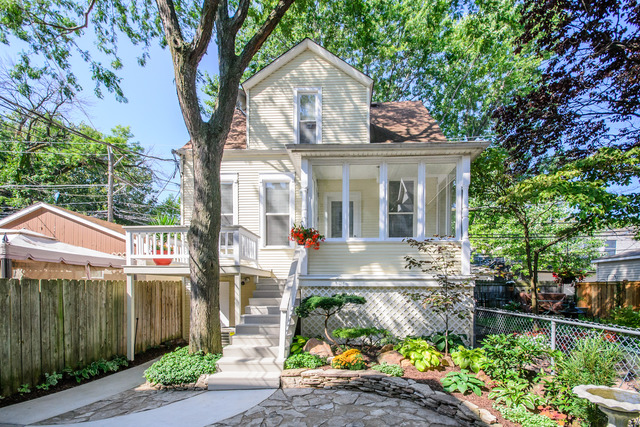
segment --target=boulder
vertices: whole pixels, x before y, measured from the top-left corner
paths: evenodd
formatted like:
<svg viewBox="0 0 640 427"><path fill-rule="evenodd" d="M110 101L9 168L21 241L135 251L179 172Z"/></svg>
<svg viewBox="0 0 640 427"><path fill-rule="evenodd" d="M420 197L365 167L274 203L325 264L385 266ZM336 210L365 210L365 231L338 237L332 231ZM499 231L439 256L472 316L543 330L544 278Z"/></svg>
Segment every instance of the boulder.
<svg viewBox="0 0 640 427"><path fill-rule="evenodd" d="M377 358L378 363L382 364L383 363L391 364L400 365L405 358L402 354L396 351L392 350L379 354Z"/></svg>
<svg viewBox="0 0 640 427"><path fill-rule="evenodd" d="M308 340L303 349L303 351L308 352L311 354L324 358L333 357L334 355L329 344L321 340L314 338Z"/></svg>
<svg viewBox="0 0 640 427"><path fill-rule="evenodd" d="M384 353L390 351L392 351L394 349L394 345L392 344L386 344L388 345L384 345L380 350L380 353Z"/></svg>
<svg viewBox="0 0 640 427"><path fill-rule="evenodd" d="M400 366L404 369L408 368L409 367L413 366L409 359L405 359L400 362Z"/></svg>

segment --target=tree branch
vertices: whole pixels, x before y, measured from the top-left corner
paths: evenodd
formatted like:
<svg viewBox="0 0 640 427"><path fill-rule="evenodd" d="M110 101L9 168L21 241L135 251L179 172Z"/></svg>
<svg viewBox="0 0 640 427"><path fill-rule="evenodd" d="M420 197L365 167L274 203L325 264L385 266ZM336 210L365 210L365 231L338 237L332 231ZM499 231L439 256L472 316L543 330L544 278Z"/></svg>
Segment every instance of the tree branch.
<svg viewBox="0 0 640 427"><path fill-rule="evenodd" d="M193 40L191 44L192 50L190 61L194 64L198 64L206 52L211 40L216 14L219 7L219 0L204 0L201 11L200 21Z"/></svg>
<svg viewBox="0 0 640 427"><path fill-rule="evenodd" d="M238 7L231 21L231 30L233 33L237 33L241 27L244 22L246 18L251 1L249 0L240 0Z"/></svg>
<svg viewBox="0 0 640 427"><path fill-rule="evenodd" d="M174 49L181 50L184 46L184 41L180 27L179 21L176 13L174 4L172 0L155 0L158 7L159 14L165 30L165 37L172 50Z"/></svg>
<svg viewBox="0 0 640 427"><path fill-rule="evenodd" d="M244 71L255 54L261 47L271 33L294 1L295 0L280 0L276 6L271 12L266 20L258 31L254 35L245 46L240 57L240 66Z"/></svg>
<svg viewBox="0 0 640 427"><path fill-rule="evenodd" d="M41 19L35 15L31 14L30 11L26 10L25 11L33 20L39 24L53 28L59 30L61 30L61 34L65 34L80 30L88 27L89 16L96 3L96 0L92 0L87 9L83 14L84 18L84 24L73 27L67 27L47 22Z"/></svg>

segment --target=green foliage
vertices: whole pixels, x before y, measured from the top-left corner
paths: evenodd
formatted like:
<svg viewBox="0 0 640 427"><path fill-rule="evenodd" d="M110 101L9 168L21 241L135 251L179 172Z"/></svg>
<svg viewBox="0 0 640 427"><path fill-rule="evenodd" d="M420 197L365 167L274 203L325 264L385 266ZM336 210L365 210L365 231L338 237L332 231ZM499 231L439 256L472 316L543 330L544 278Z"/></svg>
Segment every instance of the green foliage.
<svg viewBox="0 0 640 427"><path fill-rule="evenodd" d="M284 368L286 369L290 369L309 368L314 369L323 366L327 364L326 360L315 355L306 352L290 355L285 361Z"/></svg>
<svg viewBox="0 0 640 427"><path fill-rule="evenodd" d="M480 348L472 349L467 349L462 346L458 346L458 350L451 353L451 356L454 363L462 369L469 369L477 374L482 369L486 361L484 349Z"/></svg>
<svg viewBox="0 0 640 427"><path fill-rule="evenodd" d="M558 351L552 351L546 342L545 338L541 336L531 336L511 334L511 335L502 334L498 335L488 335L482 343L485 352L486 362L483 370L493 379L501 382L505 382L511 380L533 380L530 372L525 370L525 366L534 365L542 361L550 361L551 358L560 359L563 355Z"/></svg>
<svg viewBox="0 0 640 427"><path fill-rule="evenodd" d="M79 383L94 376L100 375L101 373L114 372L118 371L122 367L128 366L128 362L126 358L121 356L115 358L108 361L103 358L77 370L67 367L63 372L72 377Z"/></svg>
<svg viewBox="0 0 640 427"><path fill-rule="evenodd" d="M422 372L435 367L440 366L441 362L442 354L436 350L433 346L423 339L413 338L408 338L401 342L394 348L398 351L414 365L418 371Z"/></svg>
<svg viewBox="0 0 640 427"><path fill-rule="evenodd" d="M402 377L404 374L404 370L401 366L394 364L388 364L384 361L382 364L374 365L370 368L373 370L397 377Z"/></svg>
<svg viewBox="0 0 640 427"><path fill-rule="evenodd" d="M32 391L29 384L22 384L22 385L18 387L18 392L22 394L32 393L30 392Z"/></svg>
<svg viewBox="0 0 640 427"><path fill-rule="evenodd" d="M340 328L333 330L332 336L345 340L345 345L349 346L350 341L360 339L364 345L373 346L380 342L383 338L391 336L390 332L384 329L372 328Z"/></svg>
<svg viewBox="0 0 640 427"><path fill-rule="evenodd" d="M493 388L489 395L489 399L494 399L496 403L502 403L508 407L514 408L519 407L524 407L533 410L537 405L539 399L536 395L529 393L530 384L523 380L508 380L504 385Z"/></svg>
<svg viewBox="0 0 640 427"><path fill-rule="evenodd" d="M332 361L331 366L336 369L362 370L367 368L366 362L364 360L361 353L359 349L350 349L339 355L334 357Z"/></svg>
<svg viewBox="0 0 640 427"><path fill-rule="evenodd" d="M576 346L569 356L557 363L557 375L551 379L545 382L545 397L550 405L562 412L588 421L596 425L605 419L604 414L593 404L584 399L578 398L572 391L573 387L583 384L610 386L614 385L618 375L616 365L623 359L623 353L617 345L606 340L600 335L595 335L578 341Z"/></svg>
<svg viewBox="0 0 640 427"><path fill-rule="evenodd" d="M201 352L190 354L188 347L182 347L175 350L162 356L160 360L156 362L144 372L145 377L150 383L155 384L170 385L196 382L201 375L215 373L217 361L221 358L221 354L205 354Z"/></svg>
<svg viewBox="0 0 640 427"><path fill-rule="evenodd" d="M484 387L485 383L477 378L473 375L469 375L468 371L464 370L460 372L450 372L440 381L447 392L453 392L458 391L463 394L467 394L469 392L473 392L479 396L482 394L481 388Z"/></svg>
<svg viewBox="0 0 640 427"><path fill-rule="evenodd" d="M456 334L449 332L447 334L441 333L436 333L424 338L430 342L440 351L444 351L448 347L449 349L454 348L460 346L464 346L464 341L462 341L468 337L464 334Z"/></svg>
<svg viewBox="0 0 640 427"><path fill-rule="evenodd" d="M610 314L610 318L606 320L606 323L614 324L616 325L634 328L640 328L640 311L635 310L631 307L619 307L613 309Z"/></svg>
<svg viewBox="0 0 640 427"><path fill-rule="evenodd" d="M345 306L352 305L363 305L366 301L364 297L344 293L342 294L335 294L330 297L312 295L303 299L300 304L295 310L297 315L303 319L311 315L316 315L324 317L324 331L326 339L336 345L339 344L330 336L328 329L328 322L331 317L342 310Z"/></svg>
<svg viewBox="0 0 640 427"><path fill-rule="evenodd" d="M299 354L303 353L304 346L305 346L307 342L307 341L311 338L298 335L297 335L293 337L293 340L290 349L290 354L292 355Z"/></svg>
<svg viewBox="0 0 640 427"><path fill-rule="evenodd" d="M54 372L51 374L47 373L43 374L45 375L45 382L35 386L37 389L46 390L44 391L49 390L49 388L58 384L59 380L61 380L63 376L64 375Z"/></svg>
<svg viewBox="0 0 640 427"><path fill-rule="evenodd" d="M559 425L549 418L541 415L535 414L520 406L512 408L496 405L494 407L502 414L504 418L515 423L519 424L523 427L556 427Z"/></svg>

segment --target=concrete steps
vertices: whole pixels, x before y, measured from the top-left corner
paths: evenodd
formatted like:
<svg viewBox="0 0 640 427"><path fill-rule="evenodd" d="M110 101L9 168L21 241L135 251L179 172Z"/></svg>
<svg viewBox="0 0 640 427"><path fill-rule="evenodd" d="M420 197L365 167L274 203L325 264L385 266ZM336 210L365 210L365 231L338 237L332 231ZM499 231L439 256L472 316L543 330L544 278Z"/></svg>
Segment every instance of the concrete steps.
<svg viewBox="0 0 640 427"><path fill-rule="evenodd" d="M280 384L280 374L283 368L282 363L277 361L279 334L281 287L275 279L261 279L257 285L252 298L249 299L249 304L245 309L246 314L242 315L240 323L235 326L236 333L231 338L231 345L224 347L223 356L218 362L218 372L208 377L208 390L256 389L269 388L278 388Z"/></svg>

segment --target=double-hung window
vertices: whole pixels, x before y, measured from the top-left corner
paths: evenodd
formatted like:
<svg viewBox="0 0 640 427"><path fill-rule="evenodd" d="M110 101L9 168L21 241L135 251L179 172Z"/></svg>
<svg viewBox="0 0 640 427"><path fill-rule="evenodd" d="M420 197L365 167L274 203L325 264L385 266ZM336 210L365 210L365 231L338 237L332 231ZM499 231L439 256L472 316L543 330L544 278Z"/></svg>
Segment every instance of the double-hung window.
<svg viewBox="0 0 640 427"><path fill-rule="evenodd" d="M237 174L222 174L220 186L221 192L221 226L230 226L238 223L237 212L237 200L236 196L237 192L236 188L237 184Z"/></svg>
<svg viewBox="0 0 640 427"><path fill-rule="evenodd" d="M322 109L321 102L321 89L317 88L300 88L295 90L295 107L296 111L294 127L296 134L296 142L300 144L316 144L321 142L321 113Z"/></svg>
<svg viewBox="0 0 640 427"><path fill-rule="evenodd" d="M263 246L290 246L289 239L289 233L292 225L294 197L293 188L293 180L287 176L281 175L273 177L265 177L261 179L261 198L262 204L261 208L263 216L262 225Z"/></svg>

